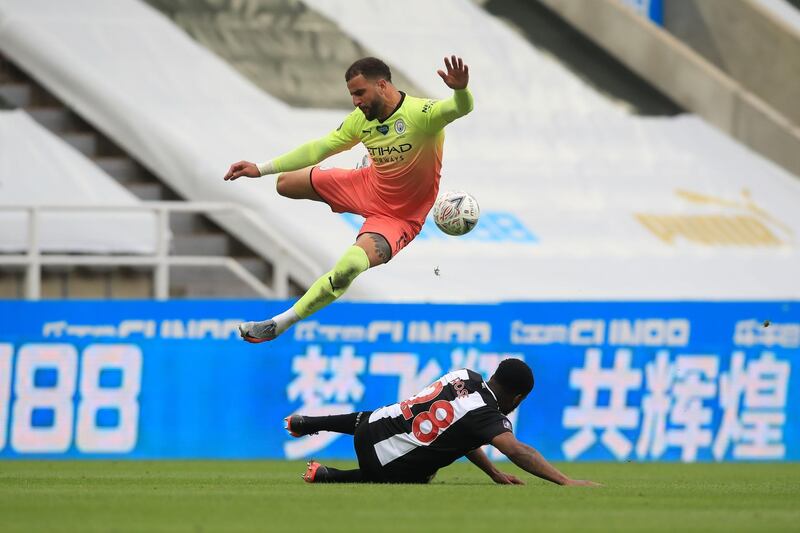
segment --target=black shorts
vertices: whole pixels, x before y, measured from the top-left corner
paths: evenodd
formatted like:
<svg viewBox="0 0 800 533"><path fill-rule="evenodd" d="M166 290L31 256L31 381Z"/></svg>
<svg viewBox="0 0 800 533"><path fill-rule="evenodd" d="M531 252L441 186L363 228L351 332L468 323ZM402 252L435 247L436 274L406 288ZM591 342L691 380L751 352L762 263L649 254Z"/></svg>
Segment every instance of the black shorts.
<svg viewBox="0 0 800 533"><path fill-rule="evenodd" d="M384 483L427 483L432 479L433 475L410 471L395 461L382 466L375 452L373 440L370 432L368 420L371 412L363 412L354 435L354 446L362 476L363 482Z"/></svg>

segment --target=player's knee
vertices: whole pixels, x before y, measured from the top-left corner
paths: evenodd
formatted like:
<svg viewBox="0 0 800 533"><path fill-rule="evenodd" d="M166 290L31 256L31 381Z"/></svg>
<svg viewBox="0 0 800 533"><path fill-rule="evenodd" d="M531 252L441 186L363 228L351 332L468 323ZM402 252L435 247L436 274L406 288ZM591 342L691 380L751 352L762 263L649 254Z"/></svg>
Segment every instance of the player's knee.
<svg viewBox="0 0 800 533"><path fill-rule="evenodd" d="M290 191L291 189L290 184L290 180L284 172L278 175L276 182L276 190L280 196L290 197Z"/></svg>
<svg viewBox="0 0 800 533"><path fill-rule="evenodd" d="M370 263L373 266L384 264L390 260L392 256L392 250L386 238L380 234L372 232L366 232L359 236L357 243L368 251Z"/></svg>
<svg viewBox="0 0 800 533"><path fill-rule="evenodd" d="M386 239L382 236L378 236L375 240L375 248L378 260L382 263L386 263L391 259L392 253L391 247Z"/></svg>

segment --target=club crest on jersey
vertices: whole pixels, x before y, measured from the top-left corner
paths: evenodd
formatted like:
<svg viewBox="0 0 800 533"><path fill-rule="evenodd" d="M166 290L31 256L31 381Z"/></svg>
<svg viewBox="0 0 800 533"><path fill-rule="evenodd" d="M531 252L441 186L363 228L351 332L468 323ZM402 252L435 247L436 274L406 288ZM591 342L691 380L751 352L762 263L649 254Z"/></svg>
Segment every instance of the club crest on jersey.
<svg viewBox="0 0 800 533"><path fill-rule="evenodd" d="M406 126L403 120L401 119L397 119L394 124L394 128L397 134L402 135L406 130Z"/></svg>
<svg viewBox="0 0 800 533"><path fill-rule="evenodd" d="M378 125L377 127L376 125L376 130L382 134L385 135L387 134L389 130L389 126L387 125Z"/></svg>

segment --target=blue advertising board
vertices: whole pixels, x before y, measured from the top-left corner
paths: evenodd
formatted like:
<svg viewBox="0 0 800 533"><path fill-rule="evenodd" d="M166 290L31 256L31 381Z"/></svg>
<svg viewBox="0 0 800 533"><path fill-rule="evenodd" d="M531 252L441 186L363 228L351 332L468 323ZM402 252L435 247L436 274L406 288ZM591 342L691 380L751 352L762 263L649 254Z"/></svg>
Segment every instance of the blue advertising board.
<svg viewBox="0 0 800 533"><path fill-rule="evenodd" d="M492 305L425 305L337 303L293 327L274 342L252 345L239 340L236 327L241 320L267 317L285 309L287 302L225 301L0 302L0 458L63 457L182 458L354 458L351 437L325 433L300 439L290 438L282 428L282 418L294 412L316 415L368 410L409 398L451 369L470 367L488 378L504 357L523 358L534 369L535 390L511 417L517 436L553 460L654 460L687 461L800 459L800 385L791 370L800 360L800 302L605 302L507 303Z"/></svg>

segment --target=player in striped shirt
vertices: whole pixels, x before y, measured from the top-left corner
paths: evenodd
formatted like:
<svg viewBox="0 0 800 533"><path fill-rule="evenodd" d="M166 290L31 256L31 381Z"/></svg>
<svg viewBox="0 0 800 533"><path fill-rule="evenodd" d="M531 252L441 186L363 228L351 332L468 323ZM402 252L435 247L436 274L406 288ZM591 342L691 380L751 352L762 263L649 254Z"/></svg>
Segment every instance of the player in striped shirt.
<svg viewBox="0 0 800 533"><path fill-rule="evenodd" d="M343 294L358 275L370 268L386 263L414 239L421 229L438 193L445 126L473 109L473 99L467 87L469 76L468 68L459 57L444 58L446 70L437 73L453 92L451 99L435 100L413 97L398 90L391 82L391 71L383 61L371 57L358 60L348 68L345 78L355 108L336 129L323 138L307 143L288 153L259 165L246 161L235 162L223 178L230 181L243 176L257 177L280 172L276 185L279 194L294 199L308 199L327 203L335 213L349 212L363 216L365 220L353 245L348 248L331 270L318 279L292 307L268 320L242 323L239 328L242 338L249 342L270 341L295 323L328 305ZM330 156L350 148L361 142L369 153L370 164L357 169L321 168L315 165Z"/></svg>
<svg viewBox="0 0 800 533"><path fill-rule="evenodd" d="M393 483L428 483L438 471L464 455L498 484L522 484L522 480L498 470L481 449L482 445L491 444L521 468L536 476L561 485L596 486L595 482L570 479L552 465L535 449L517 440L507 417L527 396L534 386L533 373L526 363L518 359L507 359L502 361L487 384L477 372L467 369L450 372L410 399L372 411L320 417L293 415L286 418L286 428L295 438L325 430L354 435L354 445L359 465L357 470L340 470L311 461L304 476L305 481L313 483L341 483L364 482Z"/></svg>

